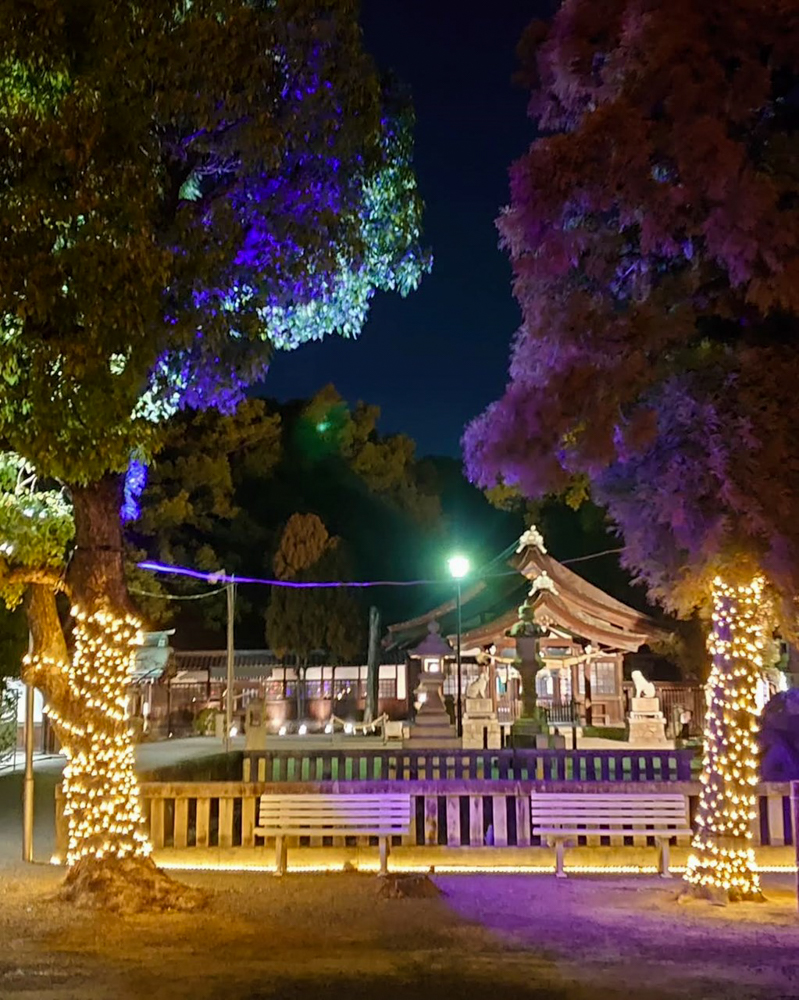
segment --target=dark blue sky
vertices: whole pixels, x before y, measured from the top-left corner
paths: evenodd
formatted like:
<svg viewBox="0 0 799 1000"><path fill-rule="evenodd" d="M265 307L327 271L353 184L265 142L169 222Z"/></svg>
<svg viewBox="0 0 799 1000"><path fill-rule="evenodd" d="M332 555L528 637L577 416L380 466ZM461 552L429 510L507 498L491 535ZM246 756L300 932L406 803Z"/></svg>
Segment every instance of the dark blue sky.
<svg viewBox="0 0 799 1000"><path fill-rule="evenodd" d="M382 407L381 429L386 432L404 431L417 440L419 453L459 455L459 440L465 423L501 394L506 380L509 341L519 322L519 311L511 295L509 263L498 247L494 220L508 196L507 170L511 162L525 150L534 132L525 112L526 94L510 82L516 66L515 47L526 24L549 4L540 0L363 0L363 22L367 45L382 68L393 69L411 88L417 119L415 167L425 205L425 242L434 253L434 267L417 292L405 299L382 294L374 301L371 316L358 342L331 338L276 357L263 389L280 400L310 396L329 381L351 402L363 399Z"/></svg>

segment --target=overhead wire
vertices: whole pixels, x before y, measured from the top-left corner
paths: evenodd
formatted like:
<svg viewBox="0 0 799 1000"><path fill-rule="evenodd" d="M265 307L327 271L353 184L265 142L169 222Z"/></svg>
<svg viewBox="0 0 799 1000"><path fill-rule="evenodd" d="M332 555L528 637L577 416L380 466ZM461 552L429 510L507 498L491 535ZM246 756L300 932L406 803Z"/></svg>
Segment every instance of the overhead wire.
<svg viewBox="0 0 799 1000"><path fill-rule="evenodd" d="M208 573L189 568L148 561L138 563L139 568L154 572L182 576L210 583L223 583L221 587L201 595L173 595L171 599L201 599L222 592L228 584L247 584L278 587L292 589L339 589L354 588L361 589L381 587L405 587L429 585L445 585L452 582L451 578L425 578L410 580L342 581L297 581L229 575L222 572ZM497 556L485 563L479 571L468 576L471 581L501 578L520 575L518 571L512 570L497 573L485 572L492 566L506 559L516 547L517 543L513 543ZM563 566L622 552L621 547L559 561ZM150 597L170 597L165 595L140 591L131 591Z"/></svg>

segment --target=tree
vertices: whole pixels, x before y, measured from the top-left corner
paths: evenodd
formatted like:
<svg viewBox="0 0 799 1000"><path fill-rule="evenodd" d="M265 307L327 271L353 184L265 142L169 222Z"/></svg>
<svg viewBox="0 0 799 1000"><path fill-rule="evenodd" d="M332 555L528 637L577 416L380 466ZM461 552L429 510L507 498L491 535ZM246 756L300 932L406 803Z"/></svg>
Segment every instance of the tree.
<svg viewBox="0 0 799 1000"><path fill-rule="evenodd" d="M422 525L434 523L440 516L440 504L435 493L424 490L420 481L415 442L405 434L381 435L378 430L380 407L359 401L352 410L331 383L317 393L304 409L294 428L294 439L299 451L312 463L331 458L340 459L370 493L381 498L388 505Z"/></svg>
<svg viewBox="0 0 799 1000"><path fill-rule="evenodd" d="M304 709L302 691L307 666L314 652L324 651L332 660L350 660L361 650L363 639L358 602L348 589L341 587L326 588L274 587L266 613L266 640L271 648L282 655L291 654L296 657L298 669L297 703L298 717L302 719ZM339 539L329 535L323 523L316 514L293 514L286 525L273 563L277 579L298 584L320 581L330 582L345 579L346 563Z"/></svg>
<svg viewBox="0 0 799 1000"><path fill-rule="evenodd" d="M748 840L756 780L754 687L775 619L793 633L799 569L797 417L789 396L799 370L796 342L799 299L799 184L796 87L799 82L799 8L794 0L766 5L747 0L677 0L665 7L638 0L566 0L549 27L533 24L522 42L523 76L533 92L530 107L540 135L511 171L511 203L497 223L514 266L514 290L523 312L505 394L468 428L464 441L470 474L484 485L509 484L532 496L565 489L577 477L590 478L593 493L624 534L626 563L659 602L683 614L700 605L712 608L710 706L697 835L687 877L695 890L732 898L757 897L760 891Z"/></svg>
<svg viewBox="0 0 799 1000"><path fill-rule="evenodd" d="M68 891L93 890L97 868L155 887L149 900L161 905L172 898L142 858L147 853L126 726L118 716L137 626L126 588L119 517L121 473L132 458L148 459L160 444L160 420L182 405L233 409L247 385L262 377L272 352L335 332L354 337L361 328L375 289L412 290L428 262L417 246L420 206L411 169L410 112L395 88L382 87L362 46L353 0L202 0L169 6L151 1L109 7L94 0L20 4L2 0L0 50L0 244L0 380L0 440L46 480L64 483L74 515L74 538L67 569L15 556L1 560L10 593L18 582L35 583L28 609L36 648L27 672L48 697L63 746L71 758L64 783L70 826ZM68 590L75 610L73 650L68 651L54 603L53 587ZM105 675L109 698L83 698Z"/></svg>
<svg viewBox="0 0 799 1000"><path fill-rule="evenodd" d="M249 517L239 526L244 515L237 498L238 488L247 481L263 491L281 458L281 414L267 411L265 402L248 398L230 415L213 409L204 411L183 410L165 423L163 447L152 463L137 502L131 506L125 532L128 549L127 578L147 619L166 625L187 605L157 596L168 592L152 574L136 568L136 563L147 558L211 572L224 568L228 573L240 572L238 547L251 548L258 543L261 532ZM209 629L224 627L227 605L223 594L201 602L193 609L202 615L191 622ZM196 581L175 577L169 580L168 591L186 598L198 594ZM237 598L237 614L249 607L245 597Z"/></svg>

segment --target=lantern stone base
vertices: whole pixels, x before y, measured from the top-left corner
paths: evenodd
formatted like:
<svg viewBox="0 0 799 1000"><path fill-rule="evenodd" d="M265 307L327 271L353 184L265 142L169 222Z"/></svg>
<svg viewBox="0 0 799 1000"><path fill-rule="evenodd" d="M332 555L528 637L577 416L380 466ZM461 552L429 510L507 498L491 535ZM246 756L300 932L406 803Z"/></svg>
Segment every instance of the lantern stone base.
<svg viewBox="0 0 799 1000"><path fill-rule="evenodd" d="M415 693L418 706L416 717L410 728L409 738L404 742L406 747L413 750L430 748L434 749L459 748L462 741L458 738L455 726L451 722L443 702L443 676L437 673L433 674L422 673L419 685Z"/></svg>
<svg viewBox="0 0 799 1000"><path fill-rule="evenodd" d="M494 711L491 699L467 698L463 724L463 749L499 749L502 745L502 737L501 728Z"/></svg>
<svg viewBox="0 0 799 1000"><path fill-rule="evenodd" d="M628 717L629 732L628 741L630 745L642 748L674 748L674 741L667 739L665 734L666 724L665 718L660 710L660 702L658 698L632 698L632 709Z"/></svg>

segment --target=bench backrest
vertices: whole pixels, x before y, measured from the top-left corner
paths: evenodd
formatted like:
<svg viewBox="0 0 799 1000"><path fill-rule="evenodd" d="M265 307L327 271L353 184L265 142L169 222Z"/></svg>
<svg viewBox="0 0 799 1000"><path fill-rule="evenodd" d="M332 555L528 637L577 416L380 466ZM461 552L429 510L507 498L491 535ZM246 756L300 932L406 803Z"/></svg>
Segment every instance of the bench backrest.
<svg viewBox="0 0 799 1000"><path fill-rule="evenodd" d="M597 793L555 793L533 792L531 796L533 827L558 825L593 826L617 824L625 826L647 826L688 827L687 800L683 794Z"/></svg>
<svg viewBox="0 0 799 1000"><path fill-rule="evenodd" d="M307 831L322 834L327 830L348 830L353 834L382 832L399 834L409 831L411 816L410 795L373 793L369 794L265 794L260 797L258 828L273 830Z"/></svg>

